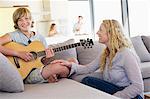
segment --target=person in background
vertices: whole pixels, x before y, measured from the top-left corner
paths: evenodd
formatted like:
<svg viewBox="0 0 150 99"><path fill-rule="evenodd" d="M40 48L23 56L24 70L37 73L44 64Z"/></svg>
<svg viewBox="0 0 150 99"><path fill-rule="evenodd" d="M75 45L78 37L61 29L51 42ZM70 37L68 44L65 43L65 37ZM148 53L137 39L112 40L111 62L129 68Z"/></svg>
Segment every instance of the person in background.
<svg viewBox="0 0 150 99"><path fill-rule="evenodd" d="M90 72L91 75L99 68L100 69L97 73L98 76L89 76L86 77L82 79L81 83L95 88L110 94L118 97L122 99L143 99L143 93L144 89L142 77L139 64L140 62L138 57L131 51L129 42L127 40L123 34L123 32L121 26L117 20L103 20L97 33L97 34L99 38L99 42L105 44L106 48L104 49L103 53L90 63L86 65L81 65L74 63L62 60L56 60L52 62L55 63L59 63L64 66L71 68L70 75L73 74L78 75L87 74L87 76Z"/></svg>
<svg viewBox="0 0 150 99"><path fill-rule="evenodd" d="M53 22L50 27L49 34L48 32L48 37L52 36L58 33L56 26L55 22L54 24Z"/></svg>
<svg viewBox="0 0 150 99"><path fill-rule="evenodd" d="M50 57L54 56L54 53L52 49L48 48L48 45L47 45L44 37L38 33L33 31L31 31L31 27L33 27L33 23L31 15L31 12L26 8L17 8L13 14L13 19L15 31L8 33L0 37L0 52L4 54L4 55L15 56L20 58L27 62L32 60L33 59L33 55L29 52L23 51L17 51L7 48L4 46L3 45L9 42L13 42L12 41L26 46L33 42L34 41L38 41L42 42L46 49L45 50L46 54L46 58L50 58ZM55 74L56 74L62 77L67 77L63 75L65 75L69 73L69 72L68 68L60 65L56 63L57 64L50 64L46 66L41 66L41 68L39 68L33 69L30 73L24 80L25 83L38 83L47 82L50 76L51 77L55 78L57 77L52 75Z"/></svg>
<svg viewBox="0 0 150 99"><path fill-rule="evenodd" d="M77 35L85 34L85 29L83 21L83 16L78 16L78 21L74 24L73 28L73 32L76 36Z"/></svg>

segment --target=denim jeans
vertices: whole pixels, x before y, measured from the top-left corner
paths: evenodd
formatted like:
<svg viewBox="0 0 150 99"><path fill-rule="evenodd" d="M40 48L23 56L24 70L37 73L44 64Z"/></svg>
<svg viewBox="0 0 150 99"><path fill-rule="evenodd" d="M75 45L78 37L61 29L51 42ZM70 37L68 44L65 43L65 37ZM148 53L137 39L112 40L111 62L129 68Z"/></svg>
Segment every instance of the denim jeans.
<svg viewBox="0 0 150 99"><path fill-rule="evenodd" d="M106 81L93 77L92 77L86 76L88 77L83 78L81 82L82 83L84 84L92 87L105 92L111 94L111 95L117 92L118 91L120 91L124 89L126 87L120 87ZM138 95L134 98L132 99L144 99L139 95Z"/></svg>

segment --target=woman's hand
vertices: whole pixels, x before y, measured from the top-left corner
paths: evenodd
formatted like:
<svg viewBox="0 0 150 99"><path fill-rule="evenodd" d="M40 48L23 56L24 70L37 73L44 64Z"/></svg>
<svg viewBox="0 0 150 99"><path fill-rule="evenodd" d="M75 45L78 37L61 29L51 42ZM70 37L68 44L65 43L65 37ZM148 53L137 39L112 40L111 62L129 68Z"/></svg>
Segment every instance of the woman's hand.
<svg viewBox="0 0 150 99"><path fill-rule="evenodd" d="M58 78L57 74L52 74L54 75L49 76L48 81L49 83L53 83L58 82L58 80L57 76Z"/></svg>
<svg viewBox="0 0 150 99"><path fill-rule="evenodd" d="M49 58L54 56L54 51L50 48L48 48L45 50L46 54L46 58Z"/></svg>
<svg viewBox="0 0 150 99"><path fill-rule="evenodd" d="M60 70L62 71L56 74L53 74L48 77L48 82L50 83L54 83L59 81L59 79L63 78L67 78L69 74L69 72L70 72L68 68L63 66L64 67Z"/></svg>
<svg viewBox="0 0 150 99"><path fill-rule="evenodd" d="M59 63L60 65L65 66L71 68L72 64L73 63L65 60L55 60L50 63L52 64Z"/></svg>
<svg viewBox="0 0 150 99"><path fill-rule="evenodd" d="M48 79L50 83L50 80L52 82L56 82L57 80L58 79L66 77L68 77L70 71L67 67L63 66L58 63L54 63L56 64L50 64L44 67L41 74L42 74L42 75L44 79Z"/></svg>

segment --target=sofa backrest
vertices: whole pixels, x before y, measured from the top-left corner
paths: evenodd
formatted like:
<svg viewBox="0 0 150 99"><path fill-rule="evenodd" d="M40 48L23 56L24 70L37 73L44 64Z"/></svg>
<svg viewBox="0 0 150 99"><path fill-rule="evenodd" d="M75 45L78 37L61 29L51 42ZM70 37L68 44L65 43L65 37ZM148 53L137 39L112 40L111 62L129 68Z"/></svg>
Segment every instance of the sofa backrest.
<svg viewBox="0 0 150 99"><path fill-rule="evenodd" d="M70 49L65 50L57 52L56 52L54 57L50 58L49 62L50 61L52 61L56 59L62 59L66 60L70 58L76 58L77 60L77 57L76 48L72 48ZM69 45L74 43L74 39L70 39L66 41L61 43L49 45L49 47L53 48L57 48L62 46Z"/></svg>
<svg viewBox="0 0 150 99"><path fill-rule="evenodd" d="M100 55L105 47L105 45L98 42L99 41L94 41L94 45L91 47L93 48L85 49L82 47L78 47L76 48L77 52L77 58L80 64L85 65L83 64L88 64L89 63L93 60L98 56L100 56Z"/></svg>
<svg viewBox="0 0 150 99"><path fill-rule="evenodd" d="M131 37L131 40L135 50L141 61L142 62L146 62L150 61L150 54L147 49L145 45L144 44L143 40L142 40L141 36L134 36L136 37Z"/></svg>
<svg viewBox="0 0 150 99"><path fill-rule="evenodd" d="M94 41L94 46L93 44L92 48L88 48L84 49L84 47L80 46L79 47L66 50L55 53L55 56L51 58L47 61L52 61L56 59L64 59L66 60L70 58L76 58L79 62L81 64L85 64L89 63L93 60L99 55L103 52L102 51L105 47L105 45L104 44L100 44L98 41ZM55 47L53 48L62 46L66 45L75 43L74 42L74 41L75 40L71 39L66 41L65 42L53 45L49 45L49 47Z"/></svg>

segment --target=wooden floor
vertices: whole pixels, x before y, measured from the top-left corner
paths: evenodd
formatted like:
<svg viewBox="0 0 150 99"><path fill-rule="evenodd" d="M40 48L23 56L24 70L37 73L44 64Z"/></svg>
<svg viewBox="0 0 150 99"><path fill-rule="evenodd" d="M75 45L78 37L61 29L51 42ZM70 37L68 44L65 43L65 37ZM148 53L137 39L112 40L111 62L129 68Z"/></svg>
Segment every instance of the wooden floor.
<svg viewBox="0 0 150 99"><path fill-rule="evenodd" d="M145 94L144 97L144 99L150 99L150 94Z"/></svg>

